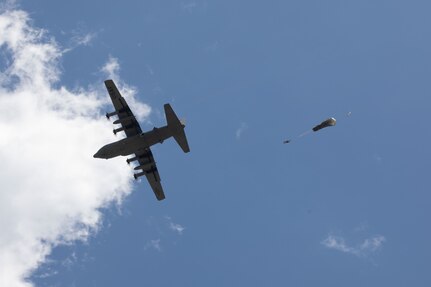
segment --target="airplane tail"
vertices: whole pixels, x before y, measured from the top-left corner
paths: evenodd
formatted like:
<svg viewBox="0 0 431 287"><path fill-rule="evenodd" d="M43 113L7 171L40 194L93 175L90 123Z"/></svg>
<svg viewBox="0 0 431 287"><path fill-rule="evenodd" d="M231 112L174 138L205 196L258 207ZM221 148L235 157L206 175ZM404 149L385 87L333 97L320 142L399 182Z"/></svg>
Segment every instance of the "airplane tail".
<svg viewBox="0 0 431 287"><path fill-rule="evenodd" d="M170 105L171 104L165 104L164 107L167 123L167 125L169 129L172 133L172 135L178 144L182 149L187 154L190 150L184 130L185 124L179 120L175 113Z"/></svg>

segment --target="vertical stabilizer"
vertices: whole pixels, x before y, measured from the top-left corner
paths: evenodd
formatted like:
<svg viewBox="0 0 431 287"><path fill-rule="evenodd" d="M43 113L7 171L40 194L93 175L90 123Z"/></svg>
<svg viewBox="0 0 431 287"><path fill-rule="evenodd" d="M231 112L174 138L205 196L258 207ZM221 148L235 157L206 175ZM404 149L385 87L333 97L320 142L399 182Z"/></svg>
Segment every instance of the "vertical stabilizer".
<svg viewBox="0 0 431 287"><path fill-rule="evenodd" d="M178 144L182 149L187 154L190 150L184 130L185 124L181 122L178 118L170 105L171 104L165 104L164 107L167 123L167 125L169 129L172 133L172 135Z"/></svg>

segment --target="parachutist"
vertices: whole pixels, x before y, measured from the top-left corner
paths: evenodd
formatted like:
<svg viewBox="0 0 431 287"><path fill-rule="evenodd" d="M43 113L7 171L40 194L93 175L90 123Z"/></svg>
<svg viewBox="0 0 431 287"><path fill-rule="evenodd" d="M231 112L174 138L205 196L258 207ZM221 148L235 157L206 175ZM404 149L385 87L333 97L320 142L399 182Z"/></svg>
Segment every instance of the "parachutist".
<svg viewBox="0 0 431 287"><path fill-rule="evenodd" d="M285 144L288 143L292 140L286 140L282 142Z"/></svg>

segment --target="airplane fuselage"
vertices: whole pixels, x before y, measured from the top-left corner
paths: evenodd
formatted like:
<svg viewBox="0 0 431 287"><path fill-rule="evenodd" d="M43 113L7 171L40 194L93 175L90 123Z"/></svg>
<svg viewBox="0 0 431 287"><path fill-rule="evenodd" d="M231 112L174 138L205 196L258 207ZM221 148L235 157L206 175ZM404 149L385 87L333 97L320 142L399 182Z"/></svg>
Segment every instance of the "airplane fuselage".
<svg viewBox="0 0 431 287"><path fill-rule="evenodd" d="M108 159L119 156L125 156L136 153L139 151L142 151L151 146L162 142L172 136L173 136L172 131L166 126L159 128L154 128L153 130L130 137L125 138L120 140L116 142L111 143L104 146L93 156L96 158L101 158Z"/></svg>

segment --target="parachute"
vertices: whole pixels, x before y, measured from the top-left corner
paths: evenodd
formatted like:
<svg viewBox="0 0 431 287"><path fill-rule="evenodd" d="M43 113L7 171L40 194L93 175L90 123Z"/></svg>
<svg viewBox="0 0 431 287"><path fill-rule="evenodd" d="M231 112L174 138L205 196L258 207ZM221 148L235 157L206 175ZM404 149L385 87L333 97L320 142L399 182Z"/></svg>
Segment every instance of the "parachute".
<svg viewBox="0 0 431 287"><path fill-rule="evenodd" d="M311 129L315 132L319 130L328 127L337 125L336 124L336 119L332 117L330 118L329 118L312 128L314 129Z"/></svg>
<svg viewBox="0 0 431 287"><path fill-rule="evenodd" d="M299 138L300 138L310 133L311 131L316 132L324 128L325 128L337 125L336 124L336 119L332 117L323 121L319 124L315 126L310 130L308 130L296 137ZM292 140L291 139L287 139L282 142L285 144L292 142ZM349 116L350 116L351 112L350 112L346 115Z"/></svg>

